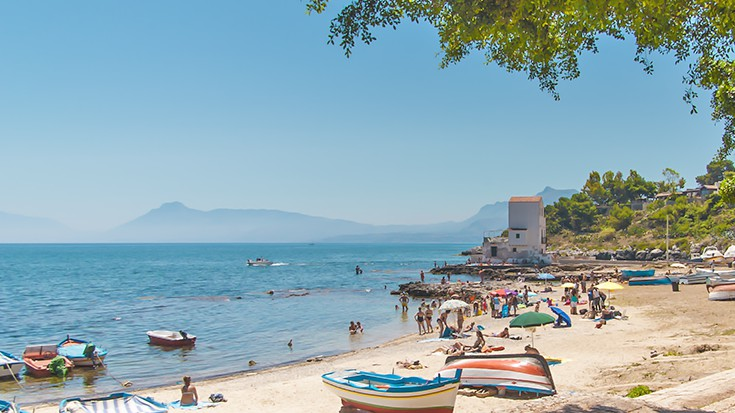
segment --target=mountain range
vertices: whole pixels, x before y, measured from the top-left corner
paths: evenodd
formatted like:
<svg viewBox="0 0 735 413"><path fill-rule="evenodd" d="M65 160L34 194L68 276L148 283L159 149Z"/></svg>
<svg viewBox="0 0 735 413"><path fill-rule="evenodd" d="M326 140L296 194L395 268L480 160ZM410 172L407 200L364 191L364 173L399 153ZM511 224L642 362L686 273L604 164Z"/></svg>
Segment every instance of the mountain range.
<svg viewBox="0 0 735 413"><path fill-rule="evenodd" d="M82 242L134 243L259 242L265 243L298 242L354 242L359 243L392 242L396 243L435 242L480 243L484 235L496 235L507 228L508 214L508 201L484 205L476 215L459 222L449 222L421 225L373 225L275 210L249 209L219 209L204 211L192 209L179 202L166 203L133 220L107 231L96 233L80 233L50 219L29 217L0 212L0 243L59 243ZM548 187L536 195L543 196L545 205L553 203L562 197L570 197L577 190L561 190Z"/></svg>

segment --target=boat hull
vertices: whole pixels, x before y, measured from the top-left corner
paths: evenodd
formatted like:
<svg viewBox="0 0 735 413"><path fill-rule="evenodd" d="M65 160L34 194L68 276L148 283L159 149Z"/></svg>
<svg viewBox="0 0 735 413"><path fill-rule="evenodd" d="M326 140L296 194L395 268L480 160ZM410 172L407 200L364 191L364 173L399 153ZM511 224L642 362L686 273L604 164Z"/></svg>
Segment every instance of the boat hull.
<svg viewBox="0 0 735 413"><path fill-rule="evenodd" d="M266 260L247 260L247 265L250 266L270 266L274 263L273 262Z"/></svg>
<svg viewBox="0 0 735 413"><path fill-rule="evenodd" d="M714 286L711 281L708 287L709 294L708 299L711 301L728 301L735 300L735 280L724 281L716 281Z"/></svg>
<svg viewBox="0 0 735 413"><path fill-rule="evenodd" d="M644 270L622 270L621 273L623 279L626 279L634 277L650 277L654 276L655 272L655 269L648 269Z"/></svg>
<svg viewBox="0 0 735 413"><path fill-rule="evenodd" d="M25 364L22 360L9 353L0 350L0 380L5 379L9 379L20 375L20 371L21 371Z"/></svg>
<svg viewBox="0 0 735 413"><path fill-rule="evenodd" d="M459 375L446 379L434 379L429 384L404 387L391 384L381 384L379 376L388 378L401 379L401 376L389 375L377 375L373 373L367 373L379 379L366 382L346 379L336 372L323 375L323 383L342 400L342 405L378 413L412 412L417 413L450 413L454 411L454 406L459 385ZM347 372L356 374L350 377L358 377L362 372L352 370ZM424 378L422 382L428 382Z"/></svg>
<svg viewBox="0 0 735 413"><path fill-rule="evenodd" d="M134 395L126 393L115 393L105 397L90 399L71 398L62 400L59 405L59 413L92 412L104 413L121 412L160 413L165 413L169 411L168 406L151 398Z"/></svg>
<svg viewBox="0 0 735 413"><path fill-rule="evenodd" d="M665 276L661 277L634 277L629 280L628 283L631 286L658 285L662 285L671 284L672 280L668 277Z"/></svg>
<svg viewBox="0 0 735 413"><path fill-rule="evenodd" d="M547 361L541 355L527 354L511 354L507 355L469 355L448 357L445 364L440 370L438 374L443 377L452 377L457 370L461 370L460 382L462 387L491 387L500 390L505 389L525 393L534 393L538 395L552 395L556 393L555 387Z"/></svg>
<svg viewBox="0 0 735 413"><path fill-rule="evenodd" d="M50 377L52 374L48 367L52 360L58 356L57 350L57 346L52 344L46 345L35 345L27 346L23 354L23 360L25 364L27 374L33 377L40 378ZM70 370L75 366L72 361L65 357L61 356L64 360L65 367Z"/></svg>
<svg viewBox="0 0 735 413"><path fill-rule="evenodd" d="M159 330L157 331L148 331L147 334L149 338L149 344L168 347L189 347L195 345L197 337L193 335L187 335L187 339L183 337L180 332Z"/></svg>
<svg viewBox="0 0 735 413"><path fill-rule="evenodd" d="M108 352L104 349L100 347L96 347L92 357L87 357L84 353L89 341L71 338L67 336L67 338L59 343L57 347L58 354L67 358L73 362L75 367L95 367L104 364L104 360Z"/></svg>

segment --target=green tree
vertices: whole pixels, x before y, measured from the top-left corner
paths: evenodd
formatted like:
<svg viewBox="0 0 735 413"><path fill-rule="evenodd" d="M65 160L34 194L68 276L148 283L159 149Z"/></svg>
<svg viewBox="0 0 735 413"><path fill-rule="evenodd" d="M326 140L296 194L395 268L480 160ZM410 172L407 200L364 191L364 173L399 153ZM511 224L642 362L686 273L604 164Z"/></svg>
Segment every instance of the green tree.
<svg viewBox="0 0 735 413"><path fill-rule="evenodd" d="M725 124L719 156L724 157L735 148L735 58L733 54L735 43L735 7L732 0L651 0L641 1L619 0L395 0L350 0L331 22L329 41L340 45L349 57L357 40L368 44L375 40L374 28L396 27L404 21L426 22L436 28L442 53L441 67L459 62L474 51L482 51L488 63L494 63L511 72L524 72L558 100L556 87L560 79L576 79L580 74L578 59L584 53L595 53L600 36L623 39L628 35L635 40L637 47L635 58L647 73L653 73L652 55L673 53L678 62L689 62L689 71L685 81L684 100L691 104L691 111L696 112L697 87L711 92L712 118ZM308 0L307 12L323 13L329 0Z"/></svg>
<svg viewBox="0 0 735 413"><path fill-rule="evenodd" d="M724 179L724 173L730 171L735 171L735 166L731 160L725 159L715 159L706 166L707 173L696 177L696 182L701 185L712 185Z"/></svg>
<svg viewBox="0 0 735 413"><path fill-rule="evenodd" d="M670 168L665 168L662 173L665 179L659 183L659 190L662 192L668 192L673 194L679 189L683 188L686 182L684 178L682 178L678 172Z"/></svg>
<svg viewBox="0 0 735 413"><path fill-rule="evenodd" d="M623 230L629 227L632 222L634 216L634 212L630 208L626 206L614 205L611 209L609 214L608 221L611 227L617 230Z"/></svg>
<svg viewBox="0 0 735 413"><path fill-rule="evenodd" d="M626 196L626 189L622 173L619 171L615 173L611 171L608 171L603 174L602 179L602 186L610 193L611 197L611 201L614 203L623 203L627 201Z"/></svg>
<svg viewBox="0 0 735 413"><path fill-rule="evenodd" d="M653 182L647 181L634 170L630 170L629 174L624 183L626 195L626 198L630 201L638 199L645 199L653 197L656 192L656 184Z"/></svg>
<svg viewBox="0 0 735 413"><path fill-rule="evenodd" d="M589 196L596 205L607 205L611 200L611 195L609 191L602 186L600 174L596 171L592 171L589 176L582 189L582 192Z"/></svg>
<svg viewBox="0 0 735 413"><path fill-rule="evenodd" d="M562 197L554 204L549 206L545 209L545 213L547 220L547 231L552 234L557 233L564 229L570 230L576 232L589 232L595 223L598 215L597 209L592 200L589 196L583 193L578 193L569 198Z"/></svg>

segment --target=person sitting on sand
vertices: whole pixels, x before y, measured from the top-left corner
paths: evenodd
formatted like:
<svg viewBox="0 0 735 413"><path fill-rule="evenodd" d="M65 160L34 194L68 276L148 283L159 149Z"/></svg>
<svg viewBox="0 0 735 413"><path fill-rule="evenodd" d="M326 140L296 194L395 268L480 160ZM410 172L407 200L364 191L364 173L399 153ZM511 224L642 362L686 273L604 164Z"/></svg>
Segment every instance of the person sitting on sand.
<svg viewBox="0 0 735 413"><path fill-rule="evenodd" d="M183 376L183 385L181 389L181 393L180 406L196 406L198 402L198 395L197 390L195 386L191 384L191 376Z"/></svg>
<svg viewBox="0 0 735 413"><path fill-rule="evenodd" d="M468 332L473 331L473 330L475 326L475 322L470 322L472 323L463 330L466 332Z"/></svg>
<svg viewBox="0 0 735 413"><path fill-rule="evenodd" d="M535 354L540 355L540 352L535 348L530 345L526 345L524 349L526 354Z"/></svg>
<svg viewBox="0 0 735 413"><path fill-rule="evenodd" d="M486 344L484 336L480 330L477 330L476 333L477 338L475 342L472 346L463 346L463 350L465 351L476 352L481 352Z"/></svg>
<svg viewBox="0 0 735 413"><path fill-rule="evenodd" d="M504 330L499 333L495 334L493 334L493 337L504 338L509 338L510 336L508 327L505 327Z"/></svg>

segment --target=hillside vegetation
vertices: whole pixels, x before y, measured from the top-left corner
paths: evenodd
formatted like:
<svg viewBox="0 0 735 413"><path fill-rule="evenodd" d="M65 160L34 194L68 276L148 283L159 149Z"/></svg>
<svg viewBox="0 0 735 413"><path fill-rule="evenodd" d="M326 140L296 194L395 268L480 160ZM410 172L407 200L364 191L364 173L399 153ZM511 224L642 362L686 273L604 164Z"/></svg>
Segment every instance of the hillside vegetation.
<svg viewBox="0 0 735 413"><path fill-rule="evenodd" d="M712 186L735 173L732 161L712 161L707 167L707 174L697 177L698 189L687 194L682 191L686 182L674 170L667 168L663 173L664 179L660 181L647 181L632 169L626 178L619 172L608 171L601 175L593 170L581 191L570 198L562 198L545 208L549 250L559 250L578 248L592 250L615 250L628 247L638 250L659 248L665 251L668 218L669 245L685 252L699 252L700 248L709 245L716 245L722 250L735 243L735 212L727 197L723 198ZM630 207L635 204L642 205L642 210L634 210Z"/></svg>

